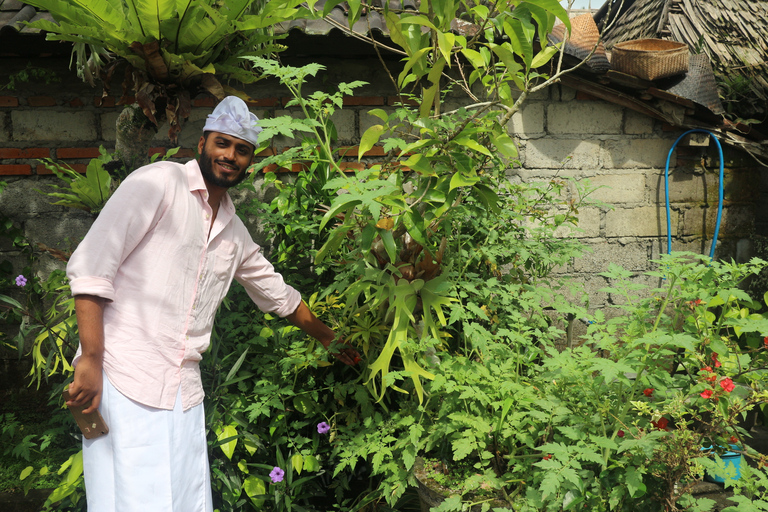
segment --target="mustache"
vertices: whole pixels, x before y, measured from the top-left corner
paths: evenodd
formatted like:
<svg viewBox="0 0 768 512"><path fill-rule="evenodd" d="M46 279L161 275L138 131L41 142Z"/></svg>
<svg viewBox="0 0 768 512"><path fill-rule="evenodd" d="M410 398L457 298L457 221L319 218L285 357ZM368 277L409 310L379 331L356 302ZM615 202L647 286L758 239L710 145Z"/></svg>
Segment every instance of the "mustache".
<svg viewBox="0 0 768 512"><path fill-rule="evenodd" d="M234 160L230 160L225 158L220 158L213 161L217 163L225 164L239 171L240 169L241 171L240 166L238 166Z"/></svg>

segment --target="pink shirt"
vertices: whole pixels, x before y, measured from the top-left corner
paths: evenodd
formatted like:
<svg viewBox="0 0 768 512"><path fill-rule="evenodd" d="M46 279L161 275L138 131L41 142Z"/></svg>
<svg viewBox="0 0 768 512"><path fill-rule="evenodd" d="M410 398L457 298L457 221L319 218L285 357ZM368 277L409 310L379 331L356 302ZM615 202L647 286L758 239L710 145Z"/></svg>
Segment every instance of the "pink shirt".
<svg viewBox="0 0 768 512"><path fill-rule="evenodd" d="M209 344L215 312L228 290L233 278L241 282L259 309L284 317L294 312L302 300L299 293L287 284L266 259L239 218L228 195L223 198L211 230L212 211L207 202L208 194L196 160L186 163L160 162L136 170L120 185L70 259L67 270L73 295L88 294L105 298L104 323L105 333L104 370L111 383L124 395L138 402L155 408L172 409L180 386L184 411L201 403L204 396L198 363Z"/></svg>

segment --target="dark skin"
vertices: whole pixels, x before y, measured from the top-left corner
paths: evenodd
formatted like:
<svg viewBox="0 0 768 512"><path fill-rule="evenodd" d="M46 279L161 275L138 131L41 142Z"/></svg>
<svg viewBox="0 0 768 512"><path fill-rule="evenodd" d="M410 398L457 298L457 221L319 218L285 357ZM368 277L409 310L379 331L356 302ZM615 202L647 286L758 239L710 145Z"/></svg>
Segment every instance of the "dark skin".
<svg viewBox="0 0 768 512"><path fill-rule="evenodd" d="M102 377L102 367L104 348L104 336L103 313L106 300L100 297L89 295L76 295L74 300L82 350L82 355L75 369L74 379L69 388L71 400L65 403L69 406L81 406L91 403L83 412L87 413L96 410L100 404L103 384ZM210 132L199 140L198 149L202 160L207 160L209 165L209 178L202 172L209 195L208 202L213 212L214 221L221 201L228 188L242 181L253 159L255 147L246 141L232 136L216 132ZM327 349L336 338L335 332L316 317L302 301L294 312L286 317L293 324L317 340ZM344 343L341 348L332 354L344 364L353 365L360 361L359 352Z"/></svg>

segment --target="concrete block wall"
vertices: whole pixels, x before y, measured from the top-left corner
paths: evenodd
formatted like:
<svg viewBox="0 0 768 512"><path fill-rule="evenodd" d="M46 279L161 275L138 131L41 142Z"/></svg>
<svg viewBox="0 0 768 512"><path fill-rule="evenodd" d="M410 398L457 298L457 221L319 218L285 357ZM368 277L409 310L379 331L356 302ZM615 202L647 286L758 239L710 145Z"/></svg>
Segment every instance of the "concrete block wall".
<svg viewBox="0 0 768 512"><path fill-rule="evenodd" d="M600 202L580 209L578 238L592 251L560 270L583 283L592 307L606 307L619 299L599 291L606 283L599 274L613 261L640 275L653 267L650 261L666 248L666 217L664 205L664 167L669 149L681 132L635 112L558 85L535 94L511 120L509 127L519 144L521 165L510 173L510 179L528 181L562 177L588 181L596 188L589 197ZM0 198L0 213L14 220L32 238L59 249L71 250L90 224L89 215L51 205L34 190L56 182L38 160L47 157L69 163L82 172L101 144L108 149L114 148L115 121L122 107L117 104L120 83L113 85L114 94L101 99L101 90L84 85L66 68L66 61L46 62L47 67L56 69L63 82L54 85L30 84L20 91L0 90L0 179L10 183ZM713 232L718 189L717 156L706 137L680 143L671 160L670 194L673 249L708 253ZM762 213L763 176L747 157L726 149L725 206L717 251L718 257L742 259L749 257L749 240ZM344 109L334 114L341 145L353 148L348 168L356 169L356 147L363 132L378 120L367 112L373 108L394 109L395 101L389 81L378 64L361 60L328 60L323 78L327 85L359 78L370 83L344 100ZM262 81L245 89L254 99L251 109L260 117L288 114L286 92L279 84ZM215 103L210 96L198 96L179 140L181 160L192 157L206 117ZM177 145L168 141L165 128L156 135L155 153ZM7 59L12 65L0 68L0 84L6 83L5 76L28 64ZM276 137L266 155L297 143L284 137ZM0 260L13 258L12 250L0 241ZM379 147L366 154L372 162L383 155ZM567 193L576 198L577 186Z"/></svg>
<svg viewBox="0 0 768 512"><path fill-rule="evenodd" d="M652 261L667 251L667 222L665 192L665 164L671 147L683 131L635 112L558 85L527 103L511 122L510 130L519 141L521 166L511 173L512 180L533 181L561 177L589 183L593 190L588 198L599 203L579 208L579 230L569 231L588 248L588 252L561 271L582 283L589 297L589 308L602 308L621 303L622 298L598 291L609 283L598 274L607 270L609 263L615 263L634 273L637 282L653 287L659 283L643 274L654 268ZM682 139L670 158L669 185L672 249L709 254L716 224L719 183L719 157L711 139L706 135L695 134ZM764 211L761 199L763 178L759 167L744 155L724 145L724 204L715 257L743 261L752 257L751 239L762 227L758 222ZM579 187L573 186L568 199L577 199Z"/></svg>

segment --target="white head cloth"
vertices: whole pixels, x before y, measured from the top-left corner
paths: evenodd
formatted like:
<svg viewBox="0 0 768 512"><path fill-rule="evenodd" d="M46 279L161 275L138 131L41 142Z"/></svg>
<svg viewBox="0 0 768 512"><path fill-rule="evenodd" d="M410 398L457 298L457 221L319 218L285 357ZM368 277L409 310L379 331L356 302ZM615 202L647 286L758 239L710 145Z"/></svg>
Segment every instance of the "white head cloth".
<svg viewBox="0 0 768 512"><path fill-rule="evenodd" d="M258 147L258 135L262 130L258 123L258 118L254 114L250 112L245 102L236 96L227 96L218 104L212 113L207 118L203 131L213 131L233 136L251 143L254 147Z"/></svg>

